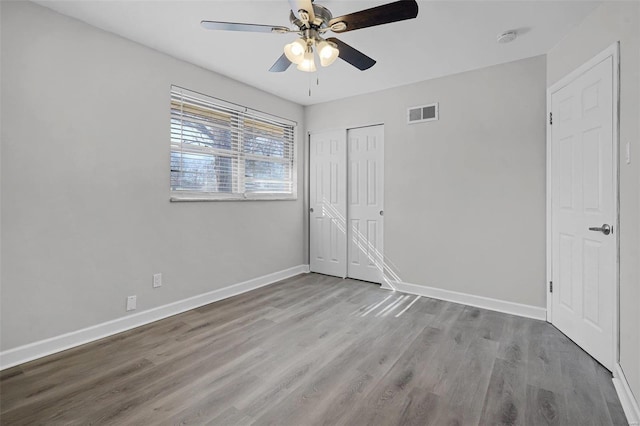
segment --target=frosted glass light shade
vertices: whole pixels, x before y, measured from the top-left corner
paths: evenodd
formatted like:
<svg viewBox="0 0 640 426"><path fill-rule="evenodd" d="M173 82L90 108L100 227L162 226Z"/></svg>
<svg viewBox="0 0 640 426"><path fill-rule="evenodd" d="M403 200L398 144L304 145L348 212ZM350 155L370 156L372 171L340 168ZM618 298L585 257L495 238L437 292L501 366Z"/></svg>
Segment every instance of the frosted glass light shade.
<svg viewBox="0 0 640 426"><path fill-rule="evenodd" d="M320 59L321 65L324 67L331 65L337 58L339 54L339 50L337 48L335 44L322 40L317 46L318 55Z"/></svg>
<svg viewBox="0 0 640 426"><path fill-rule="evenodd" d="M303 39L298 39L293 42L284 46L284 51L285 55L291 62L295 64L299 64L303 61L306 49L306 44Z"/></svg>
<svg viewBox="0 0 640 426"><path fill-rule="evenodd" d="M316 66L315 64L313 51L310 50L306 52L305 51L303 61L298 64L297 69L301 71L310 72L315 72L316 70Z"/></svg>

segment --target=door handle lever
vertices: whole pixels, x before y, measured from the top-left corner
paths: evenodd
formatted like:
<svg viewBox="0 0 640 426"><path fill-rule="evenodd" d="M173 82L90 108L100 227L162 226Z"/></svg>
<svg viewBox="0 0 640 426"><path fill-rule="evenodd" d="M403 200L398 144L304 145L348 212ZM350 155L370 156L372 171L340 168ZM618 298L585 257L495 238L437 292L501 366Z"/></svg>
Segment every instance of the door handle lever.
<svg viewBox="0 0 640 426"><path fill-rule="evenodd" d="M613 228L608 224L604 224L600 227L589 227L589 230L592 231L601 232L605 235L609 235L612 232Z"/></svg>

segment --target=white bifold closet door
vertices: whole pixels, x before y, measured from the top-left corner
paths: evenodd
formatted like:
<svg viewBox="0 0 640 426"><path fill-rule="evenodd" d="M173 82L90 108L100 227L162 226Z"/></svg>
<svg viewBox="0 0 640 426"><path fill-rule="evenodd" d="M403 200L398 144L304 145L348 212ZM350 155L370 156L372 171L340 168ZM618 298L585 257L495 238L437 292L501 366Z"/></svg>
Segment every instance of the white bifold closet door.
<svg viewBox="0 0 640 426"><path fill-rule="evenodd" d="M342 130L311 134L310 142L310 270L315 272L342 277L349 277L379 283L383 280L383 196L384 170L384 127L380 125L346 130Z"/></svg>
<svg viewBox="0 0 640 426"><path fill-rule="evenodd" d="M346 247L347 242L346 227L346 214L347 210L346 193L346 131L332 131L316 134L312 134L310 138L310 201L309 216L310 238L310 271L346 278L347 272Z"/></svg>
<svg viewBox="0 0 640 426"><path fill-rule="evenodd" d="M347 276L353 278L374 282L382 283L383 255L383 199L384 129L382 125L348 130L348 166L347 170L348 186L348 228L347 232L348 248L347 252L348 260Z"/></svg>

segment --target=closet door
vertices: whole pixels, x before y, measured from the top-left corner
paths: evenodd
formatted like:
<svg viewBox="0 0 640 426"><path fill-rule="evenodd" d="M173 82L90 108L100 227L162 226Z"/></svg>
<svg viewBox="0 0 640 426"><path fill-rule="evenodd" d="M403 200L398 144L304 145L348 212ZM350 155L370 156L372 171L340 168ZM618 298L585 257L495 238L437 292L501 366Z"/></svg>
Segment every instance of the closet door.
<svg viewBox="0 0 640 426"><path fill-rule="evenodd" d="M348 227L347 231L348 247L348 257L347 276L353 278L374 282L382 283L384 259L383 250L383 205L384 161L384 125L374 126L348 130L348 170L347 174L348 186Z"/></svg>
<svg viewBox="0 0 640 426"><path fill-rule="evenodd" d="M310 271L341 277L347 277L347 242L346 221L347 211L346 130L310 134L310 202L309 216L310 238Z"/></svg>

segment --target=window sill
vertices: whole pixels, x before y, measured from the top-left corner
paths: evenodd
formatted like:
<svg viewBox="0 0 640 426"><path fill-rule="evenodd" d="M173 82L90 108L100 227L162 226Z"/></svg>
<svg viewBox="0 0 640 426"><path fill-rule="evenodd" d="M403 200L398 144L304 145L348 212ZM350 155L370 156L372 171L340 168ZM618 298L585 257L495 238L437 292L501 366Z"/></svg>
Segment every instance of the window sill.
<svg viewBox="0 0 640 426"><path fill-rule="evenodd" d="M188 196L171 196L169 201L173 203L176 202L203 202L246 201L296 201L298 197L294 196L285 197L283 196L263 196L241 197L229 197L211 198Z"/></svg>

